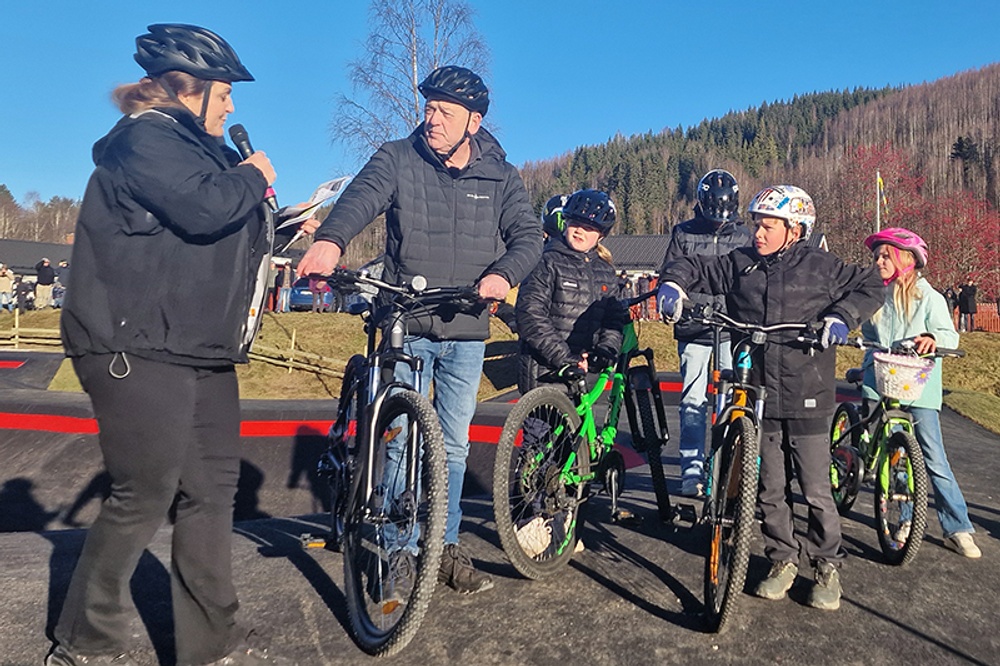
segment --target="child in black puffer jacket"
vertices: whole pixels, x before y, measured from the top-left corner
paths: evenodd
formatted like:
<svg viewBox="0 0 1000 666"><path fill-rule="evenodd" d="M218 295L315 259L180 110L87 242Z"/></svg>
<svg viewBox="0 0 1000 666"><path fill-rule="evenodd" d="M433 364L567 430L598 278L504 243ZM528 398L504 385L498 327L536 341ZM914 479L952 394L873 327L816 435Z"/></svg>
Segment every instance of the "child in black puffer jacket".
<svg viewBox="0 0 1000 666"><path fill-rule="evenodd" d="M542 258L520 287L516 307L516 318L521 347L519 363L518 384L522 394L535 387L537 376L572 363L584 370L596 369L617 357L622 341L622 329L627 321L627 312L617 299L617 277L608 251L599 242L615 224L615 206L606 193L595 190L580 190L568 198L560 213L566 226L562 237L556 237L547 245Z"/></svg>

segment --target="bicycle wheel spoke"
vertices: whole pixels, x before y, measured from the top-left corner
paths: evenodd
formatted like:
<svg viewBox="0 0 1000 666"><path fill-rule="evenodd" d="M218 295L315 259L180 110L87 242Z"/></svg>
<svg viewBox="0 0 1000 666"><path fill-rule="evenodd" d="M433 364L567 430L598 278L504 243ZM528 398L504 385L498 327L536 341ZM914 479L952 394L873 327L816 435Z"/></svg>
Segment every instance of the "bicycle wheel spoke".
<svg viewBox="0 0 1000 666"><path fill-rule="evenodd" d="M578 507L582 492L581 478L587 451L577 451L576 433L579 418L569 399L553 387L541 387L525 395L509 415L498 445L494 477L494 510L502 545L516 568L526 576L536 578L548 575L567 560L575 546Z"/></svg>
<svg viewBox="0 0 1000 666"><path fill-rule="evenodd" d="M404 391L387 398L383 404L372 434L376 447L375 484L370 497L356 497L349 513L344 544L345 590L354 633L360 645L371 654L388 655L399 651L414 635L424 615L435 585L441 556L446 508L446 472L443 439L431 405L425 398L411 391Z"/></svg>

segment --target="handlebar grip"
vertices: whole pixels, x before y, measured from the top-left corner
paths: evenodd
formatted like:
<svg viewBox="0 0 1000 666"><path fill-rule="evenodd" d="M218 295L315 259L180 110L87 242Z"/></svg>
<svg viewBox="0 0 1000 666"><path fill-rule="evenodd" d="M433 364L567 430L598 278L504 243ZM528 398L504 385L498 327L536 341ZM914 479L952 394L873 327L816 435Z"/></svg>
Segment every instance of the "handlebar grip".
<svg viewBox="0 0 1000 666"><path fill-rule="evenodd" d="M956 349L937 347L934 353L939 356L959 357L960 358L966 356L966 352L961 349Z"/></svg>

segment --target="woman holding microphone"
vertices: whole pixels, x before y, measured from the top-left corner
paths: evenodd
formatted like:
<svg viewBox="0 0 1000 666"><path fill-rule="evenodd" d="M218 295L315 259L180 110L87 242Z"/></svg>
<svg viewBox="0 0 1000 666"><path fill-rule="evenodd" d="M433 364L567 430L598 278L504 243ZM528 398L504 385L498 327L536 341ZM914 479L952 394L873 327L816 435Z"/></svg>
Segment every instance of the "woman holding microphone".
<svg viewBox="0 0 1000 666"><path fill-rule="evenodd" d="M99 443L113 487L86 539L55 632L56 644L45 663L52 666L133 663L128 655L129 583L140 557L168 515L173 523L170 572L177 665L280 663L265 651L246 644L247 632L236 625L237 596L232 582L231 553L232 510L240 468L239 445L240 409L235 363L244 363L259 320L273 238L273 218L263 202L276 171L260 151L242 159L222 142L224 125L233 108L232 83L254 80L227 42L211 31L191 25L157 24L137 38L135 60L147 73L139 82L118 87L112 96L125 116L93 148L95 165L78 218L72 259L74 287L68 294L61 322L64 347L91 402L100 428Z"/></svg>

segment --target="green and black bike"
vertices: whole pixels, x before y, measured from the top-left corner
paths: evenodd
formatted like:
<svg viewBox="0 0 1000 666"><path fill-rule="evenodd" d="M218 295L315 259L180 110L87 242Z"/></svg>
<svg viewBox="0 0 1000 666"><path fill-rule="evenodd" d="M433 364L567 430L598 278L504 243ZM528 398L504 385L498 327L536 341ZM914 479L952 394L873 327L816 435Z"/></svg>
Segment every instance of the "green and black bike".
<svg viewBox="0 0 1000 666"><path fill-rule="evenodd" d="M859 339L855 342L859 347L879 350L873 356L876 385L882 398L872 407L864 402L861 407L849 402L841 403L836 410L831 426L831 483L834 498L841 514L846 515L853 505L864 482L874 483L874 510L875 526L884 560L889 564L903 565L912 561L918 552L926 528L929 481L922 452L915 436L913 417L905 408L907 403L919 398L937 357L964 356L963 350L938 348L934 354L920 355L915 352L913 340L906 340L890 348ZM846 381L861 387L864 373L862 368L853 368L846 373Z"/></svg>
<svg viewBox="0 0 1000 666"><path fill-rule="evenodd" d="M616 362L602 369L593 388L587 390L585 373L576 367L565 367L538 378L540 382L551 382L527 392L510 411L499 439L494 470L493 503L500 542L514 567L527 578L540 579L553 574L569 561L576 549L580 507L589 497L591 483L598 481L611 498L612 518L618 520L631 516L617 505L624 484L625 462L621 453L614 449L621 409L624 404L635 450L647 454L659 518L672 522L674 515L667 490L661 455L669 434L651 348L640 349L633 321L625 325L623 344ZM600 429L593 409L610 387L608 410ZM653 291L623 302L629 307L655 295Z"/></svg>

